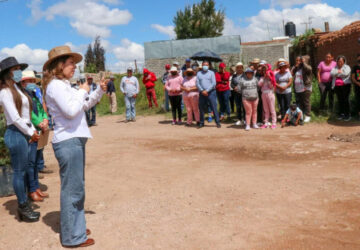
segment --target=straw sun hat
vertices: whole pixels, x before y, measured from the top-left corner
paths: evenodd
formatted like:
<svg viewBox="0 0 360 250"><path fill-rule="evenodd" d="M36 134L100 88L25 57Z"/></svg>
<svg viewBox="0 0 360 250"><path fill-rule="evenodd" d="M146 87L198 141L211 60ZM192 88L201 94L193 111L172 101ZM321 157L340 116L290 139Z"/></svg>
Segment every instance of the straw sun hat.
<svg viewBox="0 0 360 250"><path fill-rule="evenodd" d="M75 64L76 64L82 61L82 57L83 58L81 54L74 52L72 52L70 47L65 45L61 46L59 46L54 48L49 51L48 56L49 59L46 61L43 67L43 70L46 70L51 62L52 62L56 59L63 56L71 56L74 60Z"/></svg>

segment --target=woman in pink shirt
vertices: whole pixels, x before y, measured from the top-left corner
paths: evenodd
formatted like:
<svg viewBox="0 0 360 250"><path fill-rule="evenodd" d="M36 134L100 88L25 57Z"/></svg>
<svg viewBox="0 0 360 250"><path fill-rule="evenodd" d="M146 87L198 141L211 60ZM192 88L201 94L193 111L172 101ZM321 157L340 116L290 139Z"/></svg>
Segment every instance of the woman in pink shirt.
<svg viewBox="0 0 360 250"><path fill-rule="evenodd" d="M172 125L179 124L181 124L182 112L181 104L182 102L182 95L181 86L183 81L183 77L182 76L178 74L178 68L173 66L170 70L170 74L165 84L165 88L168 92L169 98L171 104L173 121L172 120ZM178 113L178 121L176 121L176 113Z"/></svg>
<svg viewBox="0 0 360 250"><path fill-rule="evenodd" d="M183 99L186 106L187 112L187 126L191 126L193 119L193 114L194 116L198 126L200 123L199 102L199 92L197 87L196 86L196 78L194 70L192 68L188 68L185 72L185 77L183 82L181 88L183 91Z"/></svg>
<svg viewBox="0 0 360 250"><path fill-rule="evenodd" d="M320 106L320 110L324 110L327 94L329 97L329 109L331 110L333 109L334 91L331 86L332 86L332 78L330 73L333 68L335 68L336 64L331 53L327 53L325 57L325 60L321 62L318 66L317 78L319 83L319 87L321 95Z"/></svg>
<svg viewBox="0 0 360 250"><path fill-rule="evenodd" d="M269 126L268 122L271 114L272 122L271 128L274 129L276 128L276 124L277 120L275 106L275 99L274 90L276 85L276 81L274 75L275 74L271 72L271 65L265 64L261 66L260 71L262 76L261 77L258 84L261 89L262 96L262 101L265 119L264 117L264 125L260 128L268 128Z"/></svg>

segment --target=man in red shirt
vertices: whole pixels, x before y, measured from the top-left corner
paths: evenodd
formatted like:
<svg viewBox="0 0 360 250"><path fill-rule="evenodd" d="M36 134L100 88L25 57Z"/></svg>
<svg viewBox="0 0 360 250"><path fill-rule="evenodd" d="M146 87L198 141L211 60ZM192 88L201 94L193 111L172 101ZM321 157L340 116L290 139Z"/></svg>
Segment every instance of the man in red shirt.
<svg viewBox="0 0 360 250"><path fill-rule="evenodd" d="M143 77L142 81L146 88L146 94L148 99L149 107L150 108L152 108L152 100L157 108L158 106L158 105L156 97L155 87L155 83L157 79L155 74L147 69L145 68L143 71Z"/></svg>
<svg viewBox="0 0 360 250"><path fill-rule="evenodd" d="M230 119L230 103L229 99L231 94L229 81L230 77L230 73L226 71L226 67L225 63L220 63L219 67L219 71L215 74L216 80L216 90L218 99L220 106L220 112L219 110L220 116L220 121L224 120L224 115L226 114L227 115L227 119Z"/></svg>

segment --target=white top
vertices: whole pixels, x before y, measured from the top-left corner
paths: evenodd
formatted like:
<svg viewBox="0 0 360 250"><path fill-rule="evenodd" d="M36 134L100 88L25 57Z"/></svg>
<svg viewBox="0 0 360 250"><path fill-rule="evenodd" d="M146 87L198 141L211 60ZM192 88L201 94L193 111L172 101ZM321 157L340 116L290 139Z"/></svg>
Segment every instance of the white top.
<svg viewBox="0 0 360 250"><path fill-rule="evenodd" d="M21 116L19 113L14 102L12 93L9 88L5 88L0 91L0 105L3 106L6 120L7 122L7 126L11 125L15 125L20 131L26 135L31 136L35 133L35 129L31 122L30 114L29 109L29 100L18 87L16 84L14 84L15 88L21 97L22 103Z"/></svg>
<svg viewBox="0 0 360 250"><path fill-rule="evenodd" d="M98 103L105 92L99 87L92 93L90 95L83 89L77 90L73 88L68 80L53 79L47 87L45 98L48 110L54 121L54 136L51 143L56 143L76 137L88 138L92 138L91 134L86 121L85 112Z"/></svg>

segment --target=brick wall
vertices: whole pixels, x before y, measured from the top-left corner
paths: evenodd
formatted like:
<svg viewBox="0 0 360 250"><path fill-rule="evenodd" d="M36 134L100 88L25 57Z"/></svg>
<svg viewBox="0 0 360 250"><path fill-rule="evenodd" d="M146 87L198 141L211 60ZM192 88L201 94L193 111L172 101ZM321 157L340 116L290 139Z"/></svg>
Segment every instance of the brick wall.
<svg viewBox="0 0 360 250"><path fill-rule="evenodd" d="M315 60L316 64L322 61L327 53L331 52L335 58L340 55L344 55L347 59L347 64L351 66L351 67L356 64L356 57L359 52L360 54L360 45L358 42L360 35L360 29L346 36L338 37L335 39L318 46L315 51Z"/></svg>
<svg viewBox="0 0 360 250"><path fill-rule="evenodd" d="M258 58L262 60L266 60L266 61L274 66L276 62L277 62L279 58L289 58L289 50L288 43L284 43L286 44L265 44L243 45L242 48L242 59L244 64L248 64L253 58Z"/></svg>

